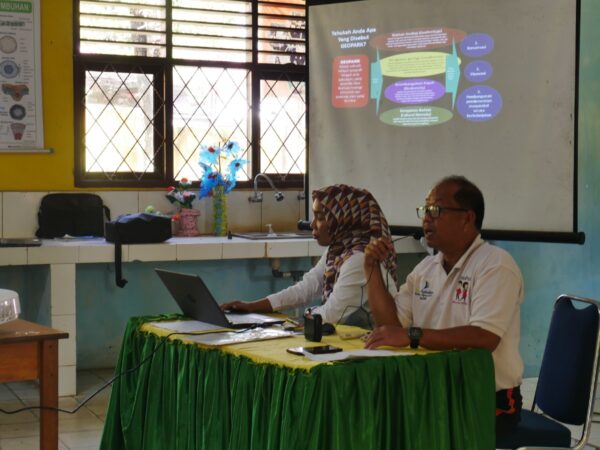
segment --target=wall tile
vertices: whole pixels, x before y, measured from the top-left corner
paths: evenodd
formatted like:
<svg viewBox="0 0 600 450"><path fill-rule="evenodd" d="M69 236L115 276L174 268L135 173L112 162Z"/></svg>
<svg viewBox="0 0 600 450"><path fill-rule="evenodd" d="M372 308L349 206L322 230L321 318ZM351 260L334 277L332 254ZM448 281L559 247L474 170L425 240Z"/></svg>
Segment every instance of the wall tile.
<svg viewBox="0 0 600 450"><path fill-rule="evenodd" d="M51 306L51 312L52 316L61 315L74 315L76 311L75 288L76 279L75 264L53 264L51 268L51 299L53 299Z"/></svg>
<svg viewBox="0 0 600 450"><path fill-rule="evenodd" d="M128 245L128 257L123 261L171 261L176 260L177 250L177 246L166 242L165 244L158 246L154 244L136 244Z"/></svg>
<svg viewBox="0 0 600 450"><path fill-rule="evenodd" d="M245 242L241 246L239 241L234 243L223 243L223 259L235 259L258 258L264 258L266 255L265 246L264 242L255 242L251 241Z"/></svg>
<svg viewBox="0 0 600 450"><path fill-rule="evenodd" d="M71 337L71 335L69 339L61 339L59 342L59 356L58 360L59 366L63 366L76 365L76 336ZM66 331L62 328L56 327L64 331Z"/></svg>
<svg viewBox="0 0 600 450"><path fill-rule="evenodd" d="M59 396L71 396L76 395L76 365L65 365L63 366L59 366L58 374L59 390Z"/></svg>
<svg viewBox="0 0 600 450"><path fill-rule="evenodd" d="M304 257L308 255L309 247L309 242L302 240L303 241L287 240L274 240L267 243L267 255L269 258L280 257Z"/></svg>
<svg viewBox="0 0 600 450"><path fill-rule="evenodd" d="M49 245L44 245L40 247L27 247L29 265L30 264L58 264L77 263L78 251L77 247L71 246Z"/></svg>
<svg viewBox="0 0 600 450"><path fill-rule="evenodd" d="M0 266L19 265L23 265L27 264L27 249L23 247L18 248L16 247L7 247L3 248L0 248Z"/></svg>
<svg viewBox="0 0 600 450"><path fill-rule="evenodd" d="M228 195L228 208L229 228L233 231L260 231L261 223L261 203L252 203L247 200L251 192L247 191L240 191L238 192L233 192ZM211 224L212 222L212 210L210 210Z"/></svg>
<svg viewBox="0 0 600 450"><path fill-rule="evenodd" d="M102 244L102 245L79 247L78 263L114 262L115 252L114 245L110 244ZM128 256L128 246L122 247L122 258L126 260Z"/></svg>
<svg viewBox="0 0 600 450"><path fill-rule="evenodd" d="M320 246L316 240L314 240L309 242L309 256L320 257L321 257L326 250L326 247Z"/></svg>
<svg viewBox="0 0 600 450"><path fill-rule="evenodd" d="M112 219L122 214L130 214L139 212L138 192L134 191L103 191L96 193L101 196L105 204L110 210Z"/></svg>
<svg viewBox="0 0 600 450"><path fill-rule="evenodd" d="M300 201L297 198L297 192L293 191L288 191L284 192L285 198L278 202L274 197L272 191L265 191L263 197L262 230L266 230L266 224L272 224L274 231L293 231L297 229L297 223L300 218L303 218L304 200ZM300 206L302 206L302 217L300 214Z"/></svg>
<svg viewBox="0 0 600 450"><path fill-rule="evenodd" d="M42 197L47 193L45 192L4 192L2 204L2 236L6 238L17 237L33 237L38 227L37 214Z"/></svg>
<svg viewBox="0 0 600 450"><path fill-rule="evenodd" d="M159 191L140 191L138 201L138 211L141 212L145 211L146 207L153 206L157 212L158 211L164 214L174 214L177 210L177 206L169 202L165 195L166 190ZM193 204L194 209L199 207L199 200L195 200Z"/></svg>
<svg viewBox="0 0 600 450"><path fill-rule="evenodd" d="M209 244L205 243L203 244L193 244L177 245L177 261L194 260L217 260L222 258L222 243Z"/></svg>
<svg viewBox="0 0 600 450"><path fill-rule="evenodd" d="M235 232L246 231L258 231L260 227L260 203L251 203L248 201L249 191L234 191L227 195L228 213L228 223L229 229ZM202 234L212 234L213 221L212 202L210 198L199 199L198 208L201 213L199 220L199 229Z"/></svg>
<svg viewBox="0 0 600 450"><path fill-rule="evenodd" d="M69 333L68 339L59 339L59 366L67 366L76 365L76 317L75 313L70 315L53 315L51 321L51 327Z"/></svg>

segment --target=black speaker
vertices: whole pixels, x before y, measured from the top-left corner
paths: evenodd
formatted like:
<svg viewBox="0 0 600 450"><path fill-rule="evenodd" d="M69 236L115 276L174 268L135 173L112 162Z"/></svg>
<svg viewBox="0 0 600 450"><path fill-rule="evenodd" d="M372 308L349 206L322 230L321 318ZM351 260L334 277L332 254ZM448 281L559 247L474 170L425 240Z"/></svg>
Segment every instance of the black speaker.
<svg viewBox="0 0 600 450"><path fill-rule="evenodd" d="M312 315L304 315L304 335L306 340L316 342L320 342L322 337L322 317L318 314Z"/></svg>

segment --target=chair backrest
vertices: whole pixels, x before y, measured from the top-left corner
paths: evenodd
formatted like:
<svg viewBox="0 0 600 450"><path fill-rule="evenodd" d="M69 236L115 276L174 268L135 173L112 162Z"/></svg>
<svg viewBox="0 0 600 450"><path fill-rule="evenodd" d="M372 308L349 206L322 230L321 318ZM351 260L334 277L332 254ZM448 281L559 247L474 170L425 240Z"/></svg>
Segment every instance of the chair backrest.
<svg viewBox="0 0 600 450"><path fill-rule="evenodd" d="M600 304L593 300L562 294L555 303L535 395L535 402L545 414L561 422L574 425L583 425L591 411L595 394L599 347L598 337ZM582 308L575 308L574 303L588 305Z"/></svg>

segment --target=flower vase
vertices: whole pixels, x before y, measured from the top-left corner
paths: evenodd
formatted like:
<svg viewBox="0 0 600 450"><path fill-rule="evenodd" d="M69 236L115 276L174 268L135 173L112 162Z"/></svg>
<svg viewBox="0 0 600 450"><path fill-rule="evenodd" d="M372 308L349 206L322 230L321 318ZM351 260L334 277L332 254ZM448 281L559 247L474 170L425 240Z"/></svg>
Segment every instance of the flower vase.
<svg viewBox="0 0 600 450"><path fill-rule="evenodd" d="M215 236L225 236L228 231L227 208L227 198L223 186L215 186L214 188L212 205L213 211L213 228Z"/></svg>
<svg viewBox="0 0 600 450"><path fill-rule="evenodd" d="M197 220L200 213L198 210L190 208L182 208L180 212L180 218L178 236L186 236L184 237L199 236Z"/></svg>

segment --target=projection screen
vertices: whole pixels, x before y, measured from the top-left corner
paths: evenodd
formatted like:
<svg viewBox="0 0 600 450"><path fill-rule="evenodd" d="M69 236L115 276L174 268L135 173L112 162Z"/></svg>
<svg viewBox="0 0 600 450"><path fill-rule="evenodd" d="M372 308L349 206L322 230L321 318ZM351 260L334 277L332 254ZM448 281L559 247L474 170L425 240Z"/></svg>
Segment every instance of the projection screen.
<svg viewBox="0 0 600 450"><path fill-rule="evenodd" d="M415 212L436 180L450 174L465 175L482 189L486 202L484 229L527 233L572 234L576 233L576 136L578 21L578 2L574 0L369 0L309 6L309 190L338 182L368 188L379 201L391 225L408 227L421 226Z"/></svg>

